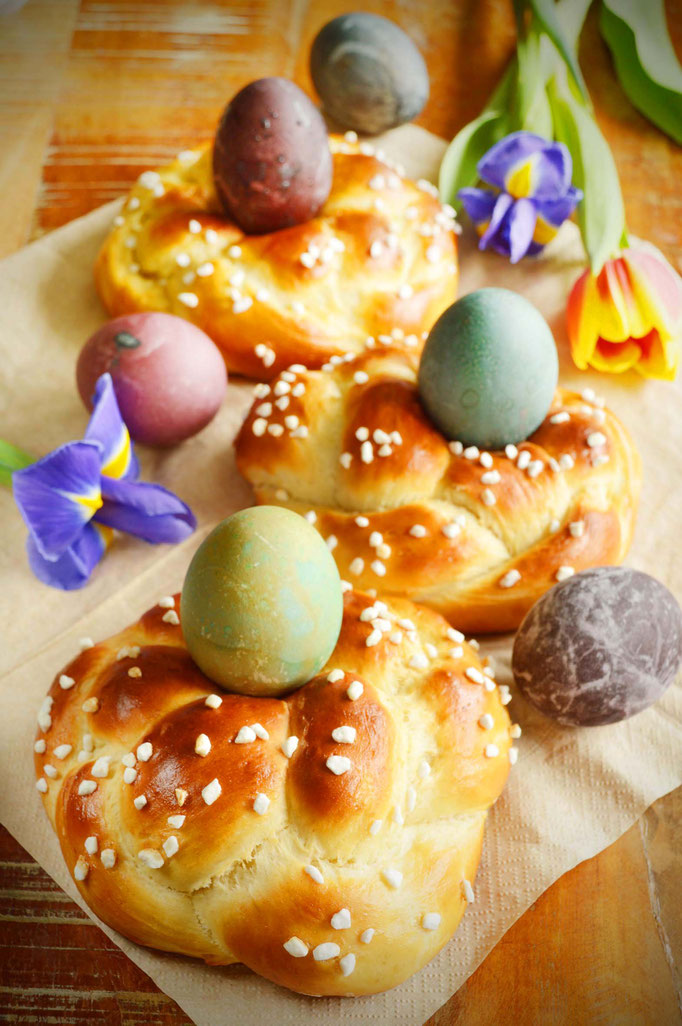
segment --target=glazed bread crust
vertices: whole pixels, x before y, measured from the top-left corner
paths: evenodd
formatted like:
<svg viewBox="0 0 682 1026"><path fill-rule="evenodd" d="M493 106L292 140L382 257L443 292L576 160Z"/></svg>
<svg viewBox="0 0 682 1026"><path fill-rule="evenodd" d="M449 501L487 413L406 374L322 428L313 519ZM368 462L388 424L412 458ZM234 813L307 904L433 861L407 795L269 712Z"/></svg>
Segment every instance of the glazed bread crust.
<svg viewBox="0 0 682 1026"><path fill-rule="evenodd" d="M487 811L503 789L511 760L507 688L497 686L475 652L439 615L401 599L385 607L360 592L348 591L339 642L324 672L282 701L225 693L204 677L187 654L176 609L167 598L118 635L84 650L56 677L40 712L35 761L38 784L66 862L85 900L99 917L135 942L202 958L213 965L240 962L283 986L308 994L367 994L394 987L430 960L454 933L466 904L464 880L474 881ZM339 946L329 959L316 960L312 950L328 942ZM296 936L309 952L298 958L283 947ZM349 759L347 770L337 774L326 763L331 756ZM237 741L241 728L255 724L258 734L245 744ZM346 909L351 924L332 926L332 917ZM356 740L336 741L332 733L347 727ZM262 815L253 806L260 794L270 801ZM209 739L210 750L197 754L199 736ZM441 917L429 929L422 924L429 912ZM282 748L292 736L299 740L287 756Z"/></svg>
<svg viewBox="0 0 682 1026"><path fill-rule="evenodd" d="M220 207L213 184L210 145L181 154L170 166L141 174L102 247L95 266L95 280L102 301L111 317L142 311L164 311L187 318L204 330L219 346L229 370L251 377L267 380L293 362L319 368L331 355L360 351L367 337L393 333L421 349L424 334L457 296L457 253L451 213L439 203L435 187L426 182L414 184L368 146L332 136L333 178L331 194L316 218L296 226L264 235L246 235Z"/></svg>
<svg viewBox="0 0 682 1026"><path fill-rule="evenodd" d="M514 630L537 598L564 576L588 567L622 562L631 541L640 486L640 460L624 426L588 392L586 397L559 388L546 419L529 439L505 451L484 453L448 442L427 417L419 401L416 383L417 355L381 345L321 371L289 370L270 386L261 386L235 443L238 468L254 488L258 503L278 503L304 514L327 540L343 577L358 587L376 590L383 597L401 595L435 608L459 628L475 633Z"/></svg>

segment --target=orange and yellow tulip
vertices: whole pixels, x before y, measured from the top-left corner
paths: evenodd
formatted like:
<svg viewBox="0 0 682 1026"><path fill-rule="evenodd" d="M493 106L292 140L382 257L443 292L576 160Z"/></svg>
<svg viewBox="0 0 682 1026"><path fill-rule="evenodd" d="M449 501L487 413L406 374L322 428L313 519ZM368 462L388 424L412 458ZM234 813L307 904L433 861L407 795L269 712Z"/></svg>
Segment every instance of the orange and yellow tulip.
<svg viewBox="0 0 682 1026"><path fill-rule="evenodd" d="M590 367L600 371L620 373L633 369L643 376L671 380L675 377L680 357L682 329L682 289L679 278L664 259L647 250L629 248L605 263L596 277L588 269L575 283L569 297L567 307L567 324L572 356L579 369Z"/></svg>

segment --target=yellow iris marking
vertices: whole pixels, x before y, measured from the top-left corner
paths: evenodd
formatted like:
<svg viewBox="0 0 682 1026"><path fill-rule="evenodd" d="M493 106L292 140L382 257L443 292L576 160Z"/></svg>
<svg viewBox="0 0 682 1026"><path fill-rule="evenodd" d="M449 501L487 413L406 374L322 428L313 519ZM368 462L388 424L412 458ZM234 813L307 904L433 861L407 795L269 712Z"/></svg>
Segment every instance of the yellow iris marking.
<svg viewBox="0 0 682 1026"><path fill-rule="evenodd" d="M534 159L531 157L512 168L508 174L505 183L507 192L513 197L517 199L526 197L532 194L533 190L533 183Z"/></svg>
<svg viewBox="0 0 682 1026"><path fill-rule="evenodd" d="M540 216L538 215L533 236L533 241L540 245L545 245L551 241L557 233L558 229L547 222Z"/></svg>
<svg viewBox="0 0 682 1026"><path fill-rule="evenodd" d="M119 449L112 457L107 464L102 467L102 474L114 478L118 478L122 477L129 465L131 445L128 432L125 428Z"/></svg>
<svg viewBox="0 0 682 1026"><path fill-rule="evenodd" d="M89 513L91 518L103 504L100 491L90 495L79 495L72 493L65 493L74 501L85 508Z"/></svg>
<svg viewBox="0 0 682 1026"><path fill-rule="evenodd" d="M107 549L113 538L113 529L105 525L98 524L94 524L95 529L99 534L104 544Z"/></svg>

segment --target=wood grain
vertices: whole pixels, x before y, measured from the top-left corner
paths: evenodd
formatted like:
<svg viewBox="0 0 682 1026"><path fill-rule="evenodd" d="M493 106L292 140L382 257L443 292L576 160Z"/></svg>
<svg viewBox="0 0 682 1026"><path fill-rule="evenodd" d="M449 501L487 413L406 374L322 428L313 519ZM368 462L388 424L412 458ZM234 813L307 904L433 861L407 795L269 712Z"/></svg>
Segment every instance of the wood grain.
<svg viewBox="0 0 682 1026"><path fill-rule="evenodd" d="M163 161L188 144L210 137L224 103L241 84L266 73L292 76L313 95L306 65L309 45L317 30L331 17L354 6L342 0L240 0L222 3L173 0L30 0L22 11L0 19L0 256L121 194L142 170ZM682 1024L682 789L660 801L619 842L558 880L506 935L472 977L429 1022L429 1026L651 1026ZM5 831L0 830L0 1022L79 1025L95 1022L125 1026L188 1026L188 1018L84 915ZM432 94L417 123L448 138L480 111L514 47L511 0L371 0L356 6L391 17L411 34L428 60ZM617 160L631 231L653 240L682 271L682 151L633 110L617 83L592 11L581 42L581 59L600 124ZM673 42L682 55L682 0L665 4Z"/></svg>

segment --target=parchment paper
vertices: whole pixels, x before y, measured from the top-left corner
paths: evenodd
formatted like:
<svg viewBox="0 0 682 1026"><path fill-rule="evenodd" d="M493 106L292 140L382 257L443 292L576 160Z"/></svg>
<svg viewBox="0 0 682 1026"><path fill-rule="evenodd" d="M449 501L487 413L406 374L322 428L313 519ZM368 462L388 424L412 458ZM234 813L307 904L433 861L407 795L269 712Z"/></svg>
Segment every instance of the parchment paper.
<svg viewBox="0 0 682 1026"><path fill-rule="evenodd" d="M489 816L482 864L475 884L476 898L453 941L422 971L388 994L359 999L310 999L281 990L241 967L215 968L139 948L103 926L106 933L202 1026L279 1024L419 1026L461 985L513 923L557 877L617 839L654 800L682 783L682 687L679 680L656 706L622 724L584 730L558 727L531 710L516 693L510 711L523 727L519 759L504 794ZM192 552L215 522L251 501L249 490L236 474L230 443L250 400L251 386L233 383L219 417L197 437L168 452L138 449L145 478L166 484L190 503L198 516L201 529L180 547L153 547L132 539L117 541L84 591L63 594L41 585L30 575L23 551L25 530L9 492L0 494L2 533L0 608L0 780L0 820L82 907L33 784L32 745L37 708L56 670L74 654L79 636L102 638L126 626L161 595L179 587ZM87 418L74 385L75 358L84 340L106 318L92 287L92 260L118 206L112 203L33 244L0 264L0 345L2 349L0 435L38 455L82 434ZM680 388L671 384L577 373L567 355L563 319L567 290L585 265L576 228L568 224L542 258L513 268L496 254L480 254L465 233L461 248L461 293L483 285L504 285L522 292L540 308L554 329L562 357L562 382L574 388L595 387L629 427L643 455L644 484L635 542L627 563L654 574L679 595L682 590ZM413 126L389 133L383 148L403 162L411 175L434 178L445 143ZM510 637L484 641L483 650L495 656L500 680L509 683Z"/></svg>

